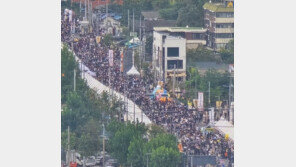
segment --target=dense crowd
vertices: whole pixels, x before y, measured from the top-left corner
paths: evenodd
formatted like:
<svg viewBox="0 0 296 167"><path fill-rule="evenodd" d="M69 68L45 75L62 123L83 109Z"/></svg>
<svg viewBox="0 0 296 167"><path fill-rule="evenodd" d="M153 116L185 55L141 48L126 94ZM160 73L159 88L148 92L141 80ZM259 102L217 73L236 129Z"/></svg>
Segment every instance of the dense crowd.
<svg viewBox="0 0 296 167"><path fill-rule="evenodd" d="M231 140L227 140L220 134L214 131L204 129L196 126L205 120L204 116L205 114L194 109L190 109L185 105L174 100L164 103L152 99L147 95L146 91L152 92L153 88L153 79L149 75L144 78L140 76L127 76L120 72L120 48L117 47L113 48L114 52L114 66L109 68L108 50L111 48L96 43L95 39L97 35L101 35L106 32L103 27L91 33L83 34L79 34L79 23L74 19L76 36L79 40L76 42L72 42L71 35L71 23L66 20L62 20L62 41L73 47L75 53L91 71L95 73L98 80L104 84L111 87L115 90L124 94L136 103L149 118L153 123L165 127L168 131L177 136L182 144L184 152L193 155L214 155L224 159L226 158L233 162L234 148L233 142ZM109 71L111 75L110 74L111 85L109 85Z"/></svg>

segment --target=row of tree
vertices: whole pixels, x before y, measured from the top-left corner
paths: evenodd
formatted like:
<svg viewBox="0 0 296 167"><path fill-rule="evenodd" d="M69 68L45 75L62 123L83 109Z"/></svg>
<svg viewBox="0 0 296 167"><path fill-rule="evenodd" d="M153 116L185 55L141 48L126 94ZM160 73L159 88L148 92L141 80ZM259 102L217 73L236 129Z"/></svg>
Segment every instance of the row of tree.
<svg viewBox="0 0 296 167"><path fill-rule="evenodd" d="M61 121L62 147L67 148L67 129L69 125L71 131L70 136L70 144L71 148L77 150L85 156L93 155L98 152L99 148L100 142L99 136L101 135L102 123L106 122L107 118L115 118L119 119L122 106L120 102L116 98L111 99L106 92L99 95L93 90L89 88L85 82L79 74L80 71L73 55L65 45L61 51L61 100L62 106ZM74 70L76 70L76 78L74 81ZM76 87L74 92L74 82L76 79Z"/></svg>
<svg viewBox="0 0 296 167"><path fill-rule="evenodd" d="M203 18L204 13L202 6L209 0L125 0L122 6L115 4L109 5L109 9L115 12L123 14L122 20L122 24L126 26L127 25L127 21L128 9L131 15L133 10L135 13L135 18L139 18L141 11L152 11L150 10L158 11L163 19L172 20L177 20L177 26L183 26L202 27L204 23Z"/></svg>
<svg viewBox="0 0 296 167"><path fill-rule="evenodd" d="M186 81L184 86L185 88L185 95L186 101L189 100L196 99L197 97L197 92L204 92L204 101L205 107L211 106L215 106L215 102L218 101L222 100L223 101L227 101L229 97L229 84L230 80L229 73L221 73L214 69L211 69L207 71L204 75L199 74L198 70L195 68L189 68L187 72L188 73L187 77L187 81ZM208 100L209 98L209 82L210 84L210 104Z"/></svg>

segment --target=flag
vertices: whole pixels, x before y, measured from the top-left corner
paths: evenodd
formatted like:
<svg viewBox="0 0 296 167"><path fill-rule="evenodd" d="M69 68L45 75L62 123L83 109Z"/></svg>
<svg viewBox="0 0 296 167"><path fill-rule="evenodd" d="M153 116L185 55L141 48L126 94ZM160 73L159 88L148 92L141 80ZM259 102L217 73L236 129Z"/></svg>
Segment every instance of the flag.
<svg viewBox="0 0 296 167"><path fill-rule="evenodd" d="M182 143L179 143L178 146L179 152L183 152L183 150Z"/></svg>

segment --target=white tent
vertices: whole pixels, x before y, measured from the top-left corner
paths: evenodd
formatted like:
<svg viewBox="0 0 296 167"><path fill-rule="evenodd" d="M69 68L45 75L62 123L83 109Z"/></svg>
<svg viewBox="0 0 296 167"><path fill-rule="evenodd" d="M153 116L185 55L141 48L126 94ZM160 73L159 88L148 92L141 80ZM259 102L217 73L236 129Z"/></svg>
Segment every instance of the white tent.
<svg viewBox="0 0 296 167"><path fill-rule="evenodd" d="M137 44L141 42L140 41L138 37L135 37L128 42L133 43Z"/></svg>
<svg viewBox="0 0 296 167"><path fill-rule="evenodd" d="M134 65L133 65L131 69L127 72L127 75L140 75L140 74L137 70Z"/></svg>
<svg viewBox="0 0 296 167"><path fill-rule="evenodd" d="M234 126L229 122L222 117L219 121L214 124L214 128L216 129L225 135L227 134L232 141L234 141Z"/></svg>

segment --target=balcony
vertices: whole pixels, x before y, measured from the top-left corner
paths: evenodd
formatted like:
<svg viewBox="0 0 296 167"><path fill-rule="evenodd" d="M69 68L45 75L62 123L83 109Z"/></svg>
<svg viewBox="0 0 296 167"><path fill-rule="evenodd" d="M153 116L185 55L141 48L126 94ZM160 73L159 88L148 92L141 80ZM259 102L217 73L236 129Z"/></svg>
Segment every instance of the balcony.
<svg viewBox="0 0 296 167"><path fill-rule="evenodd" d="M234 28L215 28L215 31L213 32L218 33L234 33Z"/></svg>
<svg viewBox="0 0 296 167"><path fill-rule="evenodd" d="M215 38L215 43L219 44L220 42L222 44L227 43L234 38Z"/></svg>
<svg viewBox="0 0 296 167"><path fill-rule="evenodd" d="M215 23L234 23L234 18L215 18Z"/></svg>

